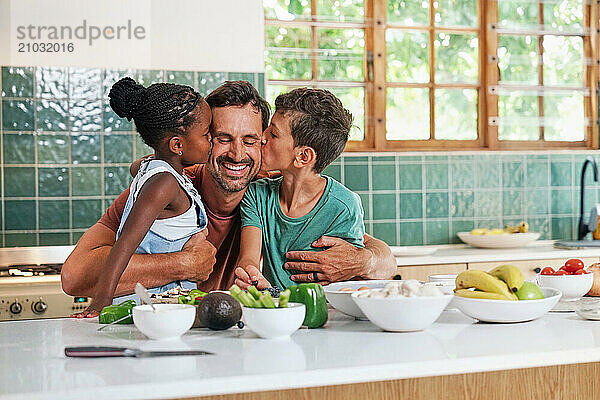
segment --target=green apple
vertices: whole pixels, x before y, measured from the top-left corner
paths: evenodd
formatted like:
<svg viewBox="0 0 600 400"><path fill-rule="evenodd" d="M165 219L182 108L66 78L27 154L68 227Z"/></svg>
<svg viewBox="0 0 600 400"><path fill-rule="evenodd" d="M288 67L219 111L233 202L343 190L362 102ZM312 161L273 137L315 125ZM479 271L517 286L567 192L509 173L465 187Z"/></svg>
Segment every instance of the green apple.
<svg viewBox="0 0 600 400"><path fill-rule="evenodd" d="M540 288L535 283L529 282L524 282L520 289L516 292L516 296L517 296L519 300L530 300L543 299L544 296Z"/></svg>

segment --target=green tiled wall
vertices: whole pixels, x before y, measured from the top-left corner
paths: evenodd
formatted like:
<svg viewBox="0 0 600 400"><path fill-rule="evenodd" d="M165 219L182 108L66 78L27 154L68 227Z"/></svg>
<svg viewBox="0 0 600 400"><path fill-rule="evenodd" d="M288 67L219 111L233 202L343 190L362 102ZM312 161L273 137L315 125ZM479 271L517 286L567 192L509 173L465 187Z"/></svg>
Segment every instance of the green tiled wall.
<svg viewBox="0 0 600 400"><path fill-rule="evenodd" d="M145 85L155 82L170 82L186 84L195 87L202 95L206 95L226 80L241 79L251 81L264 96L264 73L205 72L154 70L123 70L39 67L1 67L0 86L1 91L0 112L0 233L0 246L62 245L75 243L89 226L95 223L115 197L130 184L129 165L137 157L152 152L141 141L134 131L131 123L116 116L108 104L108 93L112 84L124 76L132 76Z"/></svg>
<svg viewBox="0 0 600 400"><path fill-rule="evenodd" d="M561 152L491 152L449 153L445 155L421 155L396 153L392 155L384 153L358 154L346 153L326 169L325 173L334 177L359 194L364 204L366 231L392 245L407 245L460 243L455 233L479 227L502 227L506 224L516 224L523 220L528 221L532 231L541 232L544 239L574 238L579 214L579 187L581 168L586 156L592 156L600 163L597 151L565 151ZM599 200L599 185L593 182L593 172L588 168L585 205L588 210Z"/></svg>
<svg viewBox="0 0 600 400"><path fill-rule="evenodd" d="M111 202L130 182L129 162L150 151L134 133L131 123L117 117L108 106L107 95L111 85L123 75L133 76L144 84L163 81L192 85L205 95L229 78L250 80L264 94L264 74L243 73L148 70L115 70L66 68L2 67L0 114L0 220L0 246L73 244L98 219ZM470 230L476 227L498 227L526 219L534 231L542 232L542 238L573 238L579 210L579 181L581 165L586 157L598 152L571 152L503 153L481 152L428 155L389 153L345 154L327 168L326 173L336 178L360 195L363 203L367 231L393 245L411 245L457 243L456 232ZM588 176L587 207L599 200L599 185L593 184L591 172Z"/></svg>

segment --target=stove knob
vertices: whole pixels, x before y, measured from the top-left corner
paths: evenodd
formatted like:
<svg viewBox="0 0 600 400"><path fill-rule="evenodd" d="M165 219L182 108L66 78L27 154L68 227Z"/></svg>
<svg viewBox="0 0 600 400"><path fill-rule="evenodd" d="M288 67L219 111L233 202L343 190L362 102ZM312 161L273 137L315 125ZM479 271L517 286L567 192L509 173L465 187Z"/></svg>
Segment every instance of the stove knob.
<svg viewBox="0 0 600 400"><path fill-rule="evenodd" d="M41 314L45 312L47 308L47 304L41 299L40 300L32 304L32 311L37 314Z"/></svg>
<svg viewBox="0 0 600 400"><path fill-rule="evenodd" d="M21 313L22 309L22 305L17 301L16 301L10 305L9 309L12 314L17 314Z"/></svg>

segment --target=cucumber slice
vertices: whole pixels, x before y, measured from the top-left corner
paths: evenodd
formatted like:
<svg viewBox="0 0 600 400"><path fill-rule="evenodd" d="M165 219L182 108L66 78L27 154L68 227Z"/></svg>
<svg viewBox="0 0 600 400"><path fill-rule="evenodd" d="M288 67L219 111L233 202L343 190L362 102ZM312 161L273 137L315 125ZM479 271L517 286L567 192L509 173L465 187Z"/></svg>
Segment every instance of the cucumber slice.
<svg viewBox="0 0 600 400"><path fill-rule="evenodd" d="M250 286L248 289L248 293L250 293L254 298L254 299L258 300L260 297L261 296L261 292L254 286Z"/></svg>
<svg viewBox="0 0 600 400"><path fill-rule="evenodd" d="M275 304L273 300L273 299L269 293L262 293L260 297L260 301L265 308L275 308Z"/></svg>
<svg viewBox="0 0 600 400"><path fill-rule="evenodd" d="M280 292L279 299L278 307L281 308L286 308L288 307L288 303L291 293L289 289L283 290L285 291Z"/></svg>

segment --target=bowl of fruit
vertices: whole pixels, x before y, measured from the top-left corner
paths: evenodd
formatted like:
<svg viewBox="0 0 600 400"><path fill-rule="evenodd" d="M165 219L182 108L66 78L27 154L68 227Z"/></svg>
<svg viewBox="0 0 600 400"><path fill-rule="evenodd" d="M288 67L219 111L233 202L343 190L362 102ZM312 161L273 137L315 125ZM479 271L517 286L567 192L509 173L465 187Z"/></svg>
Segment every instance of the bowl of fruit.
<svg viewBox="0 0 600 400"><path fill-rule="evenodd" d="M324 287L324 291L328 302L333 307L344 314L348 315L360 320L369 320L351 297L352 293L372 289L380 289L385 287L389 280L368 280L366 281L348 281L332 283Z"/></svg>
<svg viewBox="0 0 600 400"><path fill-rule="evenodd" d="M562 296L561 291L550 287L540 287L532 282L525 282L521 270L515 266L506 264L499 266L488 272L477 270L469 270L461 272L456 279L455 297L453 303L461 312L470 317L484 322L511 323L528 321L539 318L554 307Z"/></svg>
<svg viewBox="0 0 600 400"><path fill-rule="evenodd" d="M469 232L458 232L457 235L463 242L474 247L485 248L514 248L525 247L538 239L541 233L529 232L529 226L526 222L522 222L516 226L507 225L503 228L488 229L486 228L476 228Z"/></svg>
<svg viewBox="0 0 600 400"><path fill-rule="evenodd" d="M577 300L589 292L594 282L594 276L592 272L585 269L584 263L578 259L568 259L563 266L556 270L551 267L546 267L537 275L536 279L539 285L554 288L562 292L561 302L568 302Z"/></svg>

